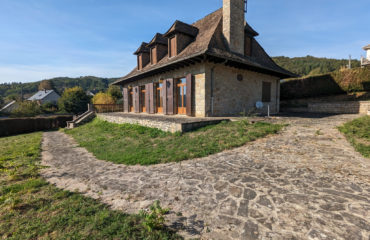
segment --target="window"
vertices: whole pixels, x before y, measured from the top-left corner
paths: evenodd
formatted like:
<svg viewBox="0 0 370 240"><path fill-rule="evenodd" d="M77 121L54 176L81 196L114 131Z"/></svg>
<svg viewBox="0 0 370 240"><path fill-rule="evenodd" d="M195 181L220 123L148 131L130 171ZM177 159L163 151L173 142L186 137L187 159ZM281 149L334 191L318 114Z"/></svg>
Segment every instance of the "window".
<svg viewBox="0 0 370 240"><path fill-rule="evenodd" d="M269 82L263 82L262 85L262 102L271 102L271 83Z"/></svg>
<svg viewBox="0 0 370 240"><path fill-rule="evenodd" d="M252 54L252 38L247 36L245 38L245 56L251 56Z"/></svg>
<svg viewBox="0 0 370 240"><path fill-rule="evenodd" d="M141 70L143 67L142 54L139 54L138 57L138 70Z"/></svg>
<svg viewBox="0 0 370 240"><path fill-rule="evenodd" d="M177 49L176 36L175 36L169 39L169 57L172 57L177 55Z"/></svg>
<svg viewBox="0 0 370 240"><path fill-rule="evenodd" d="M158 83L156 86L156 101L157 113L163 113L163 102L162 89L163 85L162 83Z"/></svg>
<svg viewBox="0 0 370 240"><path fill-rule="evenodd" d="M151 64L156 64L157 62L157 47L153 47L152 49L151 47L150 56Z"/></svg>

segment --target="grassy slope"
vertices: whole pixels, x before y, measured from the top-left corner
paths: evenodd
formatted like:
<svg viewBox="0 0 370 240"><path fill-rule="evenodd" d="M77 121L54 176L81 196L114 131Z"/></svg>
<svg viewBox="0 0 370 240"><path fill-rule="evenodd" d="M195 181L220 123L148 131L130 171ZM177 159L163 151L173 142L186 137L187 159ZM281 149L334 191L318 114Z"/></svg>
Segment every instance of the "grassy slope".
<svg viewBox="0 0 370 240"><path fill-rule="evenodd" d="M342 126L339 127L339 130L343 133L344 133L347 138L355 148L358 152L359 152L364 156L368 158L370 158L370 116L366 116L359 118L347 123Z"/></svg>
<svg viewBox="0 0 370 240"><path fill-rule="evenodd" d="M121 125L109 123L101 120L95 119L94 121L78 128L71 130L66 130L67 133L72 135L78 142L81 146L86 148L95 155L99 159L111 161L117 163L132 165L138 164L145 165L170 162L202 157L228 149L244 145L245 143L267 135L278 132L283 126L264 123L248 124L245 122L229 122L203 128L193 132L182 134L174 134L168 133L155 129L148 128L136 125L125 124Z"/></svg>
<svg viewBox="0 0 370 240"><path fill-rule="evenodd" d="M164 229L159 230L149 233L141 223L142 219L136 215L129 215L116 211L112 211L106 206L92 199L76 194L60 190L44 181L38 174L40 158L40 151L41 133L26 134L12 137L0 138L0 239L117 239L173 239L178 237Z"/></svg>

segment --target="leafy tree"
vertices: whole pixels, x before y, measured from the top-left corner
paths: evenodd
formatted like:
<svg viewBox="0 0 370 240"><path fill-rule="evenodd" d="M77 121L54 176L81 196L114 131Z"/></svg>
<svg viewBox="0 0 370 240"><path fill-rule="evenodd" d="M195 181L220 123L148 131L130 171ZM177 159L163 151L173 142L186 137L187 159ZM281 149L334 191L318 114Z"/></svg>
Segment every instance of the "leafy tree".
<svg viewBox="0 0 370 240"><path fill-rule="evenodd" d="M17 117L33 117L38 115L42 113L41 109L38 103L37 102L25 101L24 102L20 102L18 107L11 112L11 115Z"/></svg>
<svg viewBox="0 0 370 240"><path fill-rule="evenodd" d="M115 100L113 96L108 93L105 93L101 92L99 93L98 93L94 96L92 100L93 104L115 104L116 101Z"/></svg>
<svg viewBox="0 0 370 240"><path fill-rule="evenodd" d="M109 94L116 100L121 99L123 96L121 90L119 86L116 86L110 85L107 91L108 95Z"/></svg>
<svg viewBox="0 0 370 240"><path fill-rule="evenodd" d="M58 109L57 105L51 102L47 102L42 105L41 106L41 110L45 113L54 113L58 111Z"/></svg>
<svg viewBox="0 0 370 240"><path fill-rule="evenodd" d="M77 114L82 113L87 110L87 106L90 101L90 99L86 94L84 90L80 87L74 87L65 90L62 95L58 102L59 109L65 112Z"/></svg>
<svg viewBox="0 0 370 240"><path fill-rule="evenodd" d="M38 89L39 90L53 90L54 88L53 82L50 80L44 80L42 81L41 81L39 86Z"/></svg>
<svg viewBox="0 0 370 240"><path fill-rule="evenodd" d="M0 96L0 109L4 104L4 100L2 96Z"/></svg>

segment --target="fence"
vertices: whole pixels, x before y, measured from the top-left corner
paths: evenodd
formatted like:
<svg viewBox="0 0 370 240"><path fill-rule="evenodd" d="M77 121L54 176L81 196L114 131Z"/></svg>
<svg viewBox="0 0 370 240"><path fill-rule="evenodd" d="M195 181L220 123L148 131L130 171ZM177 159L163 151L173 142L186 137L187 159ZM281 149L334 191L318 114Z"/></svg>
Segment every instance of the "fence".
<svg viewBox="0 0 370 240"><path fill-rule="evenodd" d="M96 113L101 113L118 112L122 112L124 111L123 106L123 104L94 104L93 106Z"/></svg>
<svg viewBox="0 0 370 240"><path fill-rule="evenodd" d="M73 118L73 116L54 116L50 117L45 117L23 118L12 118L0 119L0 137L18 134L28 133L38 131L42 131L56 129L66 127L67 121L71 121Z"/></svg>

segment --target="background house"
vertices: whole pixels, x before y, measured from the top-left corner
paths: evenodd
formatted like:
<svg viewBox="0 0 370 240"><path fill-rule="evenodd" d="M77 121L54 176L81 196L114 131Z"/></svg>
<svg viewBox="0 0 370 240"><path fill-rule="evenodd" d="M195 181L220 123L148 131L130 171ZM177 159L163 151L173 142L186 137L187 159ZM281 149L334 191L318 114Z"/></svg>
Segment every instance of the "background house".
<svg viewBox="0 0 370 240"><path fill-rule="evenodd" d="M363 48L366 52L366 58L363 58L362 56L361 61L361 66L364 67L369 67L370 65L370 44L368 45Z"/></svg>
<svg viewBox="0 0 370 240"><path fill-rule="evenodd" d="M8 103L2 108L0 109L0 113L8 114L10 113L18 107L20 105L14 100Z"/></svg>
<svg viewBox="0 0 370 240"><path fill-rule="evenodd" d="M41 105L48 102L51 103L56 104L58 101L60 97L54 90L41 90L39 91L31 97L26 100L31 101L36 101Z"/></svg>
<svg viewBox="0 0 370 240"><path fill-rule="evenodd" d="M223 0L223 7L191 25L177 20L165 34L157 33L149 43L143 42L134 54L137 55L137 66L127 75L113 83L123 87L124 112L174 115L178 114L198 117L236 115L245 112L257 111L255 106L257 102L264 102L264 108L257 110L266 114L268 107L273 114L279 112L280 86L280 79L294 76L295 75L277 65L267 54L255 38L259 35L245 20L245 0Z"/></svg>

